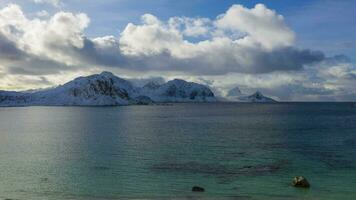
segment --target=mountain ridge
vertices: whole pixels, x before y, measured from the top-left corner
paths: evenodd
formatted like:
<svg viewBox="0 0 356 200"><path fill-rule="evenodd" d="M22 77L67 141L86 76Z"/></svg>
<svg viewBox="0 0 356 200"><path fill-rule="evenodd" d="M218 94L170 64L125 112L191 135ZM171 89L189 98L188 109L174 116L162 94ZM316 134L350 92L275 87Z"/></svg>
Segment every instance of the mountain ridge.
<svg viewBox="0 0 356 200"><path fill-rule="evenodd" d="M256 91L255 93L249 95L242 93L240 89L237 87L233 87L235 88L230 89L227 94L226 97L228 101L238 102L242 102L259 103L273 103L278 102L272 98L265 96L260 91Z"/></svg>
<svg viewBox="0 0 356 200"><path fill-rule="evenodd" d="M157 103L180 102L209 102L216 101L214 94L208 87L197 83L189 82L179 79L175 79L163 84L148 88L134 86L131 82L116 76L110 72L105 71L101 73L83 77L78 77L64 84L53 88L36 91L30 93L24 92L0 91L0 106L82 106L106 106L129 105Z"/></svg>
<svg viewBox="0 0 356 200"><path fill-rule="evenodd" d="M28 90L20 92L14 91L0 91L0 107L13 106L108 106L131 105L137 105L159 103L201 102L233 101L234 102L269 103L277 102L273 99L265 96L258 91L251 95L243 94L240 89L236 87L230 90L225 98L216 96L209 87L204 85L179 79L174 79L161 84L153 81L151 81L142 86L137 86L128 80L119 77L110 72L104 71L102 73L78 77L64 84L49 88L34 90Z"/></svg>

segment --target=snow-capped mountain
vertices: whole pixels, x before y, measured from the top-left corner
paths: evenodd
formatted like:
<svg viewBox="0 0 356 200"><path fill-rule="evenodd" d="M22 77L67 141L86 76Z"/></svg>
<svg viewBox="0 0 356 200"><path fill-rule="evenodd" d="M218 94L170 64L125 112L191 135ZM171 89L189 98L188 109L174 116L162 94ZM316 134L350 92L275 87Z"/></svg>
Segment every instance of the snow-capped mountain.
<svg viewBox="0 0 356 200"><path fill-rule="evenodd" d="M229 90L226 96L229 98L240 97L242 95L243 95L240 89L238 88L240 87L234 87L236 88L231 88L233 89Z"/></svg>
<svg viewBox="0 0 356 200"><path fill-rule="evenodd" d="M29 93L22 92L4 91L0 91L0 105L5 105L3 106L12 105L18 105L20 106L25 104L30 101L30 97Z"/></svg>
<svg viewBox="0 0 356 200"><path fill-rule="evenodd" d="M155 82L152 81L148 83L143 86L143 90L153 90L158 89L161 85Z"/></svg>
<svg viewBox="0 0 356 200"><path fill-rule="evenodd" d="M109 72L102 72L104 73L92 75L87 77L79 77L63 85L50 89L27 93L18 93L15 99L17 100L10 99L0 102L1 105L19 106L34 105L127 105L135 100L130 95L135 93L135 89L130 82L115 76Z"/></svg>
<svg viewBox="0 0 356 200"><path fill-rule="evenodd" d="M246 102L263 103L270 103L277 102L277 101L269 97L264 96L261 92L258 91L253 94L248 96L242 96L237 99L242 102Z"/></svg>
<svg viewBox="0 0 356 200"><path fill-rule="evenodd" d="M35 105L126 105L132 102L132 94L135 94L136 90L131 83L123 79L116 77L112 73L108 72L102 72L104 73L92 75L87 77L80 77L73 80L63 85L50 90L37 92L33 96L35 97L34 102Z"/></svg>
<svg viewBox="0 0 356 200"><path fill-rule="evenodd" d="M180 79L175 79L161 85L151 82L145 85L141 90L141 94L150 97L153 101L158 102L209 102L216 101L214 94L208 87L201 84L190 82L185 81Z"/></svg>
<svg viewBox="0 0 356 200"><path fill-rule="evenodd" d="M153 83L149 83L142 87L136 87L127 80L117 77L109 72L102 72L101 74L97 74L85 77L79 77L63 85L53 88L38 91L28 92L14 92L0 91L0 106L18 106L41 105L86 105L90 106L111 105L147 104L155 102L193 102L214 101L215 99L214 95L209 88L203 85L187 82L183 80L176 80L170 81L161 85Z"/></svg>
<svg viewBox="0 0 356 200"><path fill-rule="evenodd" d="M4 91L0 91L0 106L20 106L43 105L59 105L104 106L159 103L170 102L205 102L226 101L249 102L277 102L273 99L265 96L260 92L257 92L251 95L246 95L242 93L238 87L231 89L228 93L225 98L216 97L209 87L204 85L186 81L179 79L175 79L162 84L152 81L149 82L142 87L136 86L129 81L118 77L109 72L103 72L100 74L96 74L85 77L79 77L63 85L51 88L36 90L29 90L21 92Z"/></svg>
<svg viewBox="0 0 356 200"><path fill-rule="evenodd" d="M269 97L264 96L261 92L258 91L251 95L247 95L241 92L241 90L237 87L235 87L228 91L228 92L226 96L227 101L244 102L264 103L271 102L276 102L275 100Z"/></svg>

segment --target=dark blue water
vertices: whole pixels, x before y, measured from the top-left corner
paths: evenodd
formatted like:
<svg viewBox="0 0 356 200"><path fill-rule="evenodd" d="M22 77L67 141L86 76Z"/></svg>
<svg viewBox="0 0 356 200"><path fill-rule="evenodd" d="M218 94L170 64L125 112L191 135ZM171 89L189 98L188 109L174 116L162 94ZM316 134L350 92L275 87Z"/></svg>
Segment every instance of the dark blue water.
<svg viewBox="0 0 356 200"><path fill-rule="evenodd" d="M253 104L220 104L177 104L157 106L97 107L42 107L0 108L0 199L128 199L344 199L356 200L356 103L309 103ZM289 185L295 175L302 175L308 178L312 186L310 189L298 189ZM191 187L195 185L202 186L207 190L203 193L191 193Z"/></svg>

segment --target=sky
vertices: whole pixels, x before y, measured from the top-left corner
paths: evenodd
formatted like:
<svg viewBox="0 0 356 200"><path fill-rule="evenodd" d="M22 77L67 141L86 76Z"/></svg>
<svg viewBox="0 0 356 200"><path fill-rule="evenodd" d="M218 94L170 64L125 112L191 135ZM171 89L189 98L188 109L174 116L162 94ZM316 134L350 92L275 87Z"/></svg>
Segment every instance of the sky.
<svg viewBox="0 0 356 200"><path fill-rule="evenodd" d="M208 85L218 95L225 96L231 88L238 87L246 94L259 90L267 95L282 101L356 101L356 11L356 1L346 0L335 1L327 0L267 0L263 1L245 0L183 0L179 1L165 0L107 0L103 1L91 0L0 0L0 90L21 90L51 87L64 83L78 76L83 76L110 70L119 77L139 80L146 79L166 79L180 78Z"/></svg>

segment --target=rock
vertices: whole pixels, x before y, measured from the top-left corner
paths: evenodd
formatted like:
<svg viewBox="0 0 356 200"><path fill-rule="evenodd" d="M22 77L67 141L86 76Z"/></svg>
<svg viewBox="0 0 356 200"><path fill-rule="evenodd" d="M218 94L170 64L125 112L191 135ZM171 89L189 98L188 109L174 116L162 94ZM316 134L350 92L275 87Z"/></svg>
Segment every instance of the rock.
<svg viewBox="0 0 356 200"><path fill-rule="evenodd" d="M134 103L138 105L146 105L153 104L154 102L152 99L146 96L140 95L142 96L135 97L134 100L135 102Z"/></svg>
<svg viewBox="0 0 356 200"><path fill-rule="evenodd" d="M204 188L197 186L193 186L192 188L192 192L203 192L206 190Z"/></svg>
<svg viewBox="0 0 356 200"><path fill-rule="evenodd" d="M269 97L264 96L261 92L258 91L253 94L249 96L242 96L238 98L240 102L241 101L244 102L261 103L273 103L277 102L277 101Z"/></svg>
<svg viewBox="0 0 356 200"><path fill-rule="evenodd" d="M294 187L309 188L310 186L310 185L306 178L302 176L297 176L299 177L294 177L293 181L292 182L292 183Z"/></svg>

